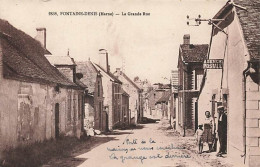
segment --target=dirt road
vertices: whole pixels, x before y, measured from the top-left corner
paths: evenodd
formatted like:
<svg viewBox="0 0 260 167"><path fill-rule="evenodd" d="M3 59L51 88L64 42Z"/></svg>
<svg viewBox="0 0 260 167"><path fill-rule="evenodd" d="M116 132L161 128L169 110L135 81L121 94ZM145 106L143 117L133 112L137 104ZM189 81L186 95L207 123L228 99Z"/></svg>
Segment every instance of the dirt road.
<svg viewBox="0 0 260 167"><path fill-rule="evenodd" d="M74 152L72 157L53 161L48 165L53 166L68 166L91 167L119 167L123 166L158 167L184 167L188 166L192 167L203 166L230 167L234 166L230 160L226 158L217 158L214 153L204 153L199 156L196 152L195 139L192 137L186 137L184 138L178 135L178 133L174 133L172 129L167 129L168 125L167 121L165 120L155 123L138 125L137 128L128 130L116 130L110 134L97 136L95 138L99 141L106 141L98 144L93 142L90 148L84 150L84 148L80 151Z"/></svg>

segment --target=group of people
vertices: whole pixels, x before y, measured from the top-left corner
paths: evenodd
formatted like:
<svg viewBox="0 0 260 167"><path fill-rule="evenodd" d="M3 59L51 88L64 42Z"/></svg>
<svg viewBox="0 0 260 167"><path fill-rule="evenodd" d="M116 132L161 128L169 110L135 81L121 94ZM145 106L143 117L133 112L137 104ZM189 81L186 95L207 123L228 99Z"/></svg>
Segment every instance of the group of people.
<svg viewBox="0 0 260 167"><path fill-rule="evenodd" d="M207 143L209 148L208 152L216 151L217 149L216 150L217 139L219 140L219 144L220 144L219 150L217 154L217 156L221 157L223 155L221 154L226 154L227 142L227 116L225 112L224 113L224 108L223 106L219 106L218 109L218 117L217 126L214 125L216 125L214 120L209 111L206 111L205 114L205 118L203 124L200 124L196 132L196 136L198 147L198 152L200 155L203 151L203 147L204 143Z"/></svg>

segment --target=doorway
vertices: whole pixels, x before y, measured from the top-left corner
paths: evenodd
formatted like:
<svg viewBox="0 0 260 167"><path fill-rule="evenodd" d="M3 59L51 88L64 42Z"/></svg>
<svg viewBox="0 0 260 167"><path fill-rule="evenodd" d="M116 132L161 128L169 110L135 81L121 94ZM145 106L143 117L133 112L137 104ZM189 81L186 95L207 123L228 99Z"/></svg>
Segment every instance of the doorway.
<svg viewBox="0 0 260 167"><path fill-rule="evenodd" d="M98 113L99 117L99 125L98 129L101 130L102 130L102 121L103 123L102 118L102 110L103 106L102 108L102 102L99 102L99 109Z"/></svg>
<svg viewBox="0 0 260 167"><path fill-rule="evenodd" d="M59 103L56 103L55 106L55 138L58 138L59 136Z"/></svg>
<svg viewBox="0 0 260 167"><path fill-rule="evenodd" d="M198 102L195 102L195 133L198 128Z"/></svg>
<svg viewBox="0 0 260 167"><path fill-rule="evenodd" d="M228 146L227 144L228 138L228 134L227 136L228 128L228 94L223 94L223 104L224 108L225 116L226 117L224 123L225 121L225 125L223 129L224 143L225 151L227 154L228 148L227 150Z"/></svg>

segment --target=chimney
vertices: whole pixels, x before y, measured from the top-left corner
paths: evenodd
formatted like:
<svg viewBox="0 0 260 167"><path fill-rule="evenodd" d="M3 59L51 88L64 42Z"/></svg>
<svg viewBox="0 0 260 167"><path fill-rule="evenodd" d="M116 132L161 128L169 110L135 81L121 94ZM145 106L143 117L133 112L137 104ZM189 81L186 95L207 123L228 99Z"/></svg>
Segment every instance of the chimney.
<svg viewBox="0 0 260 167"><path fill-rule="evenodd" d="M103 49L100 49L99 52L99 66L100 66L107 72L111 71L110 70L110 67L108 61L108 55L107 50Z"/></svg>
<svg viewBox="0 0 260 167"><path fill-rule="evenodd" d="M41 43L42 47L44 47L46 50L46 28L36 28L37 32L37 34L35 38L37 40Z"/></svg>
<svg viewBox="0 0 260 167"><path fill-rule="evenodd" d="M189 45L190 43L190 34L185 34L183 37L183 44L185 44Z"/></svg>

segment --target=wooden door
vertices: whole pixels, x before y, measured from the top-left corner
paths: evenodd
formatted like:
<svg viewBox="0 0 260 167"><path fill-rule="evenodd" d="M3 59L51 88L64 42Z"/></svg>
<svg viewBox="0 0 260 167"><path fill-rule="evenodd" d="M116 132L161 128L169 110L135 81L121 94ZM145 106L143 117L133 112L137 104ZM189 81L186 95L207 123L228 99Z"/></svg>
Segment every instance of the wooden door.
<svg viewBox="0 0 260 167"><path fill-rule="evenodd" d="M55 138L58 138L59 136L59 103L56 103L55 106Z"/></svg>

